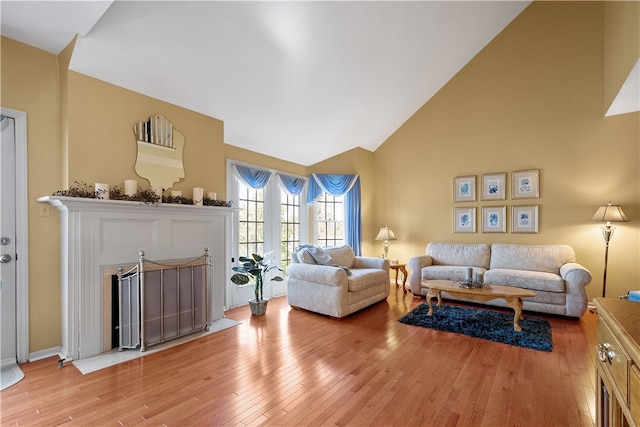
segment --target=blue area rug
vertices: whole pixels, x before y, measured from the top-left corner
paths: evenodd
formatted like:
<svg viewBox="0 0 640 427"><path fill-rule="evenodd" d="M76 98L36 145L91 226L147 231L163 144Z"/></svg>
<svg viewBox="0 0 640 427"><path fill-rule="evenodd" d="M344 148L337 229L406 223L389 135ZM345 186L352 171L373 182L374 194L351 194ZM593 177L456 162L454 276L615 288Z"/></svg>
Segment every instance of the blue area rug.
<svg viewBox="0 0 640 427"><path fill-rule="evenodd" d="M406 324L466 335L472 337L484 339L530 349L541 351L551 352L553 348L552 341L551 326L546 320L523 316L520 322L523 332L516 332L513 328L513 312L497 312L490 310L448 305L435 307L435 302L433 316L427 316L429 309L427 303L423 303L401 318L400 322Z"/></svg>

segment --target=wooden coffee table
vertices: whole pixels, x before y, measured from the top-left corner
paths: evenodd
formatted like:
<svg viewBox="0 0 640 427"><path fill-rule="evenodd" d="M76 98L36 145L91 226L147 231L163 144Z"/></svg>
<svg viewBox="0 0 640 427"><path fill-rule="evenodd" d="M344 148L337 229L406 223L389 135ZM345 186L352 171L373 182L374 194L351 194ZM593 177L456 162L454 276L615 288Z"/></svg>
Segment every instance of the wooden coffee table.
<svg viewBox="0 0 640 427"><path fill-rule="evenodd" d="M469 288L461 287L458 282L447 280L424 280L421 285L429 288L426 298L429 308L428 316L432 316L433 312L432 298L437 297L438 301L437 306L440 306L442 301L441 295L441 291L460 297L471 299L471 300L484 302L496 299L501 299L505 300L508 306L514 309L514 330L518 332L523 331L519 323L522 316L523 298L537 296L537 293L529 290L510 286L492 284L486 287L480 288Z"/></svg>

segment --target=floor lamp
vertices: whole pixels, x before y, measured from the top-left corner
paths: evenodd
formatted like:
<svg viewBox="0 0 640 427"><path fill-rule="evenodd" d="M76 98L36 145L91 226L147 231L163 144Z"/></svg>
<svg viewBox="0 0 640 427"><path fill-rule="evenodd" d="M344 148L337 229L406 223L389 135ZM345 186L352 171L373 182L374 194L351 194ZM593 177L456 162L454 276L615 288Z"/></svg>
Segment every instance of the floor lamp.
<svg viewBox="0 0 640 427"><path fill-rule="evenodd" d="M619 205L612 205L610 201L607 205L600 206L592 218L592 221L606 222L606 224L601 228L605 242L605 249L604 272L603 280L602 297L606 297L606 281L607 275L608 253L610 240L614 233L615 227L611 226L611 222L626 222L628 221L624 213Z"/></svg>
<svg viewBox="0 0 640 427"><path fill-rule="evenodd" d="M388 250L389 246L389 240L397 240L395 236L393 231L386 226L383 228L381 228L378 234L375 239L379 241L384 241L383 246L383 259L387 259Z"/></svg>

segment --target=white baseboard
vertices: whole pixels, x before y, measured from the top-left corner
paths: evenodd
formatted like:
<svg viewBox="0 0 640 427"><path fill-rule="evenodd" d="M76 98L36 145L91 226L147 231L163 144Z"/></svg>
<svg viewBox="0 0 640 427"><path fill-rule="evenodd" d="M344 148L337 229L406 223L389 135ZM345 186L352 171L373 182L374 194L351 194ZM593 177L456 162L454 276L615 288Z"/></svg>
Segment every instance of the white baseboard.
<svg viewBox="0 0 640 427"><path fill-rule="evenodd" d="M50 357L57 356L63 359L61 347L59 346L30 353L29 354L29 361L32 362Z"/></svg>

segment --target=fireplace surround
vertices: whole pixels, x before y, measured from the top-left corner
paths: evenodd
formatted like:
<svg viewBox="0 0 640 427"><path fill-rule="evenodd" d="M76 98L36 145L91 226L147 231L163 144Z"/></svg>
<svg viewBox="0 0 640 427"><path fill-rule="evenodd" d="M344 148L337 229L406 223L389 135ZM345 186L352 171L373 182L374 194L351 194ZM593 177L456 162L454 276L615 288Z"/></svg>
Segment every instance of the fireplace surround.
<svg viewBox="0 0 640 427"><path fill-rule="evenodd" d="M105 313L105 305L110 303L104 284L105 278L120 266L126 266L136 263L140 251L144 251L147 257L154 260L173 260L199 257L205 247L209 249L211 260L211 277L209 295L209 320L214 321L224 317L225 283L230 271L231 235L234 208L163 204L154 205L135 202L52 196L38 198L38 202L50 203L60 211L61 268L61 355L68 360L82 359L102 353L110 339L107 335L111 326L104 323L110 320L111 315Z"/></svg>

